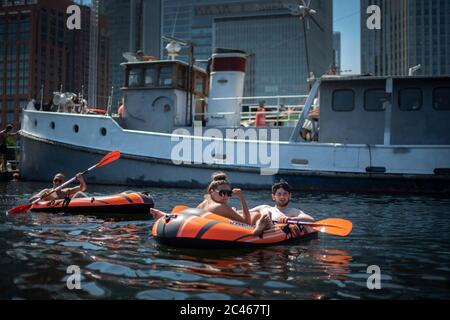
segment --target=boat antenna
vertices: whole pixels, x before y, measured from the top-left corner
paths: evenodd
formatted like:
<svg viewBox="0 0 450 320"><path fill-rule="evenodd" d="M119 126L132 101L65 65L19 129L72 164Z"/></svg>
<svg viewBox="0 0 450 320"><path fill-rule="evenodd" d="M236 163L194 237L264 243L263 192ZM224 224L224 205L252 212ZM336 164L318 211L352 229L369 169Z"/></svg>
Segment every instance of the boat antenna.
<svg viewBox="0 0 450 320"><path fill-rule="evenodd" d="M290 11L291 15L298 16L302 22L303 26L304 40L305 51L307 70L307 79L310 89L311 85L309 81L310 78L313 78L311 71L308 46L307 31L310 27L310 21L311 19L315 25L324 33L324 29L318 22L314 16L314 15L318 14L316 10L311 8L311 0L308 0L308 3L305 2L305 0L301 0L303 5L293 4L286 4L285 7Z"/></svg>
<svg viewBox="0 0 450 320"><path fill-rule="evenodd" d="M43 100L44 88L44 84L41 84L40 97L40 110L44 110L43 107Z"/></svg>

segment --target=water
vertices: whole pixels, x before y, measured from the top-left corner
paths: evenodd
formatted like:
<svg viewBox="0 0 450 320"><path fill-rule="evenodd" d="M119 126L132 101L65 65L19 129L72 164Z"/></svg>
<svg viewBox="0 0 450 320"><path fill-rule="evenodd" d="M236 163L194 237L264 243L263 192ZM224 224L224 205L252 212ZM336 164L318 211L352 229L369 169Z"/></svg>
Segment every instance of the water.
<svg viewBox="0 0 450 320"><path fill-rule="evenodd" d="M47 186L39 183L9 182L0 185L0 299L420 299L450 299L450 199L434 197L380 196L307 193L297 194L292 204L319 219L333 217L349 219L354 223L354 230L346 239L322 234L319 239L300 244L274 246L262 248L207 251L174 249L157 244L149 234L153 220L116 221L94 217L37 213L8 217L3 214L7 209L23 203L33 192ZM178 203L193 206L200 201L203 190L133 188L137 191L148 191L154 196L157 208L167 211ZM67 290L67 268L71 265L78 265L82 271L81 290ZM375 264L381 269L381 290L368 290L367 285L367 267ZM250 207L270 202L270 192L244 192ZM104 195L125 191L123 187L90 186L90 195Z"/></svg>

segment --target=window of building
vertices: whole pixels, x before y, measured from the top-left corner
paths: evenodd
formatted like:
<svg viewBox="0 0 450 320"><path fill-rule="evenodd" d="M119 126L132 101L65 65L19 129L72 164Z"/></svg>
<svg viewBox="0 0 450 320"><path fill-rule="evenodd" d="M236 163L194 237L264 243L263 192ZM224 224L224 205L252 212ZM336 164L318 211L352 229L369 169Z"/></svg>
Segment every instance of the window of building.
<svg viewBox="0 0 450 320"><path fill-rule="evenodd" d="M433 91L433 108L436 110L450 110L450 87L442 87L440 88L435 88Z"/></svg>
<svg viewBox="0 0 450 320"><path fill-rule="evenodd" d="M365 91L364 100L364 109L367 111L381 111L385 110L383 105L385 101L385 90L383 89L369 89Z"/></svg>
<svg viewBox="0 0 450 320"><path fill-rule="evenodd" d="M419 88L408 88L406 89L401 89L399 92L399 109L403 111L416 111L421 109L423 102L423 94L421 89Z"/></svg>
<svg viewBox="0 0 450 320"><path fill-rule="evenodd" d="M335 90L333 93L332 109L335 111L353 111L354 109L355 99L355 95L353 90L347 89L343 89L345 90Z"/></svg>

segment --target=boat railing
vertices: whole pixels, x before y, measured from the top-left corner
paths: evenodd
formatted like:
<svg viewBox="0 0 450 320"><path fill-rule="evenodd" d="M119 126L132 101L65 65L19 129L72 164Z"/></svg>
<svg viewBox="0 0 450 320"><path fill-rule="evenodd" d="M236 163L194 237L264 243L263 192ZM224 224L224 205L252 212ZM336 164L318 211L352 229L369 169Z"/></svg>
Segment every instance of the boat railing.
<svg viewBox="0 0 450 320"><path fill-rule="evenodd" d="M194 120L199 117L218 116L233 116L239 113L241 121L241 125L248 127L255 126L257 125L256 121L257 115L264 115L266 120L266 125L279 126L294 127L299 119L303 111L305 105L304 104L308 96L306 95L291 95L287 96L270 96L248 97L209 98L209 101L213 100L218 101L239 101L240 109L242 111L236 112L220 112L216 113L206 112L193 112ZM264 102L264 111L258 111L262 99ZM198 101L208 102L208 98L198 99Z"/></svg>

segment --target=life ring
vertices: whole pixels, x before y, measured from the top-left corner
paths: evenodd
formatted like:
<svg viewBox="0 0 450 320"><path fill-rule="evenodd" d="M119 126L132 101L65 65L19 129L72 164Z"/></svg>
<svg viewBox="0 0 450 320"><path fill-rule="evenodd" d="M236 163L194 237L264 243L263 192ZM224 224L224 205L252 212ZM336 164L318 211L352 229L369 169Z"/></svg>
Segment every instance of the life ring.
<svg viewBox="0 0 450 320"><path fill-rule="evenodd" d="M87 109L87 112L85 113L92 114L97 114L104 115L108 112L106 110L100 109Z"/></svg>

